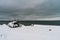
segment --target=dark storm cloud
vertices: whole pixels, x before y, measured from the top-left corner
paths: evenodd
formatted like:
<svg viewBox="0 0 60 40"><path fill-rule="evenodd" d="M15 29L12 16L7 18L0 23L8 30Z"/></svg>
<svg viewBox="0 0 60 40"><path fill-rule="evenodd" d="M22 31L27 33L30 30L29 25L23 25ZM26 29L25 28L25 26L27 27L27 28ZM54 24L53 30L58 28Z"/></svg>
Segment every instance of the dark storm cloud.
<svg viewBox="0 0 60 40"><path fill-rule="evenodd" d="M3 19L11 19L16 18L22 20L35 20L49 18L60 17L60 1L59 3L60 0L0 0L0 16L1 14L0 18Z"/></svg>

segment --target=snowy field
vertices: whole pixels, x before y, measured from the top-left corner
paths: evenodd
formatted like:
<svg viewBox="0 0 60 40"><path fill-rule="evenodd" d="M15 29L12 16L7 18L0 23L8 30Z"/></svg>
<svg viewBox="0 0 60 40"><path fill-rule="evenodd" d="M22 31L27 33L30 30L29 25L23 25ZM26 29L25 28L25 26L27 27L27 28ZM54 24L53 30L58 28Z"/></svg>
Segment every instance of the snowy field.
<svg viewBox="0 0 60 40"><path fill-rule="evenodd" d="M0 25L0 40L60 40L60 26L56 26L48 25L38 25L30 26L26 26L22 25L24 26L17 28L9 28L7 25L3 24L4 25ZM51 31L48 30L51 29Z"/></svg>

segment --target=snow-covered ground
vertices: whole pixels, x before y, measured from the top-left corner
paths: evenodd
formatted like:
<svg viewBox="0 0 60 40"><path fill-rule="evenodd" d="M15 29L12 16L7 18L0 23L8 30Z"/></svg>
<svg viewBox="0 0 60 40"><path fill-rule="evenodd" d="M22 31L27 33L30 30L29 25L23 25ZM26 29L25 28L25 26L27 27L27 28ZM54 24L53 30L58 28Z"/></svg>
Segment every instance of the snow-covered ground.
<svg viewBox="0 0 60 40"><path fill-rule="evenodd" d="M56 26L48 25L38 25L30 26L26 26L22 25L24 26L17 28L10 28L5 24L1 25L0 26L0 40L60 40L60 26ZM52 29L50 32L49 29Z"/></svg>

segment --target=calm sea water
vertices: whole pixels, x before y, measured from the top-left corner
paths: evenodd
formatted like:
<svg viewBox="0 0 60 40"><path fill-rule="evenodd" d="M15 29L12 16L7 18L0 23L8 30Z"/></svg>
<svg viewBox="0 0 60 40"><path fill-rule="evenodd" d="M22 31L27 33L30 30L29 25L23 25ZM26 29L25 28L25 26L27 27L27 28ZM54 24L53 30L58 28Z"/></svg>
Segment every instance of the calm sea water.
<svg viewBox="0 0 60 40"><path fill-rule="evenodd" d="M60 21L19 21L19 23L26 25L35 24L39 24L50 25L60 25ZM7 24L12 21L0 21L0 24Z"/></svg>

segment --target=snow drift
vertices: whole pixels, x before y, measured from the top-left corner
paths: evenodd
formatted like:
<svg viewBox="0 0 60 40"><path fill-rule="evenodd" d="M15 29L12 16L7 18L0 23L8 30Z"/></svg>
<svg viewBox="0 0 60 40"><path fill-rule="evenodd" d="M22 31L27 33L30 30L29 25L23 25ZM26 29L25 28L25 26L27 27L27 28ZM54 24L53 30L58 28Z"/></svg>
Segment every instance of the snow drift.
<svg viewBox="0 0 60 40"><path fill-rule="evenodd" d="M35 24L34 26L26 26L22 25L22 27L14 28L10 28L8 25L5 24L1 25L0 26L0 40L60 40L59 36L60 38L60 26L56 26L48 25L39 25ZM49 29L52 29L52 31L49 31Z"/></svg>

